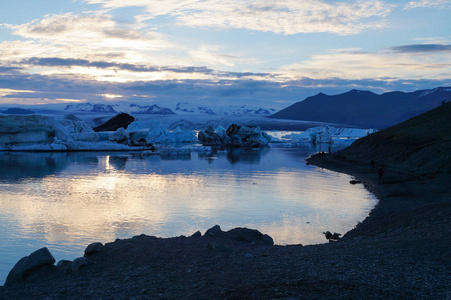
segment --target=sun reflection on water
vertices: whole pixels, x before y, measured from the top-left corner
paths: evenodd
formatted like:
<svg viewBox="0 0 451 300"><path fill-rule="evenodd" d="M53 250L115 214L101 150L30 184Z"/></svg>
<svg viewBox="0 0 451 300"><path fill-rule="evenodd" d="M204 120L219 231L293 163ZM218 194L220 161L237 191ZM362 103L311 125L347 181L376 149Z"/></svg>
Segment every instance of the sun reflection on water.
<svg viewBox="0 0 451 300"><path fill-rule="evenodd" d="M376 202L375 198L361 187L349 184L349 176L307 166L295 151L275 148L262 154L252 153L240 158L220 155L213 162L195 153L188 160L163 160L158 157L140 158L129 155L81 154L41 154L30 157L0 155L0 168L4 168L0 180L0 239L5 242L0 246L0 280L6 277L6 273L18 259L46 245L58 259L73 259L81 255L85 246L92 242L110 242L118 238L128 238L142 233L164 237L190 235L198 230L204 231L218 223L224 231L239 226L257 229L272 236L277 244L310 244L326 242L321 232L327 230L337 231L343 234L364 219ZM23 176L31 165L41 165L41 172L34 173L29 177Z"/></svg>

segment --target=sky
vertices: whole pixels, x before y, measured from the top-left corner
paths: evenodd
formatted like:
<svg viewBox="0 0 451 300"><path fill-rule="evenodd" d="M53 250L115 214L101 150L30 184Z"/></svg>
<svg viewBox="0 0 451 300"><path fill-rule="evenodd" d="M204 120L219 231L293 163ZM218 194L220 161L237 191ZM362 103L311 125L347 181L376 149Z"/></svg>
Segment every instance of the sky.
<svg viewBox="0 0 451 300"><path fill-rule="evenodd" d="M405 92L451 85L451 0L417 0L411 1L363 0L330 1L326 0L63 0L0 0L0 104L98 103L122 101L138 104L156 104L172 109L179 101L204 105L230 105L243 104L281 109L320 92L332 95L356 89L381 93L398 90Z"/></svg>

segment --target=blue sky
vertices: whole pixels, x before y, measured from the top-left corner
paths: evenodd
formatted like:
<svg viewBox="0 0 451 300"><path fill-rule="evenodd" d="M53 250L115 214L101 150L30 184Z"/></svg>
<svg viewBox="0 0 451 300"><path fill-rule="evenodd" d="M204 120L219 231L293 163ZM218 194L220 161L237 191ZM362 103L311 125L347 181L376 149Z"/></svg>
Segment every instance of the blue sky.
<svg viewBox="0 0 451 300"><path fill-rule="evenodd" d="M381 93L394 90L411 91L451 85L451 0L382 1L354 0L340 1L318 0L99 0L2 0L0 6L0 103L32 104L123 101L172 107L180 101L209 105L247 104L281 109L316 93L336 94L356 88Z"/></svg>

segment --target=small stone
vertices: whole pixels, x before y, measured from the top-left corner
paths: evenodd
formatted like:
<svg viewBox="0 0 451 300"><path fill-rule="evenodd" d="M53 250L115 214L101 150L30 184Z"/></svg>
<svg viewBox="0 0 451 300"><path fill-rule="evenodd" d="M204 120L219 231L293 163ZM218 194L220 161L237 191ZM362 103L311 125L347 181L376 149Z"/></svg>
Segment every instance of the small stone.
<svg viewBox="0 0 451 300"><path fill-rule="evenodd" d="M245 256L246 259L252 259L255 257L250 253L246 253Z"/></svg>

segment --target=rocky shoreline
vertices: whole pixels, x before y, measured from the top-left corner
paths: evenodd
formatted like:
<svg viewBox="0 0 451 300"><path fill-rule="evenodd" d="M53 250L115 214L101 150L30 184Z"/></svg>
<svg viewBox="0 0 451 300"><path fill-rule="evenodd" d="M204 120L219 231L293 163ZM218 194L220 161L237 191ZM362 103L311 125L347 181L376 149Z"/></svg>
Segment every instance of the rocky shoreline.
<svg viewBox="0 0 451 300"><path fill-rule="evenodd" d="M399 129L382 131L363 139L342 152L310 157L307 163L351 175L379 198L379 202L368 218L335 242L312 246L292 245L284 246L272 245L270 238L254 230L240 228L224 232L217 226L203 234L197 233L190 237L159 238L143 235L98 246L98 250L86 255L86 264L76 270L69 263L40 268L22 279L0 289L0 299L313 299L451 299L451 196L448 189L451 177L449 154L451 149L449 121L451 106L446 104L437 115L428 116L440 130L435 136L430 129L426 138L410 123ZM413 143L403 140L403 131L417 133ZM395 141L375 150L374 145L380 145L396 136ZM378 178L377 168L384 168L383 178ZM441 124L438 117L444 109L446 114ZM408 156L403 148L415 147ZM423 156L429 157L425 163L417 164ZM400 153L404 155L400 160L391 153ZM368 162L376 156L375 167ZM412 161L418 166L412 169Z"/></svg>

